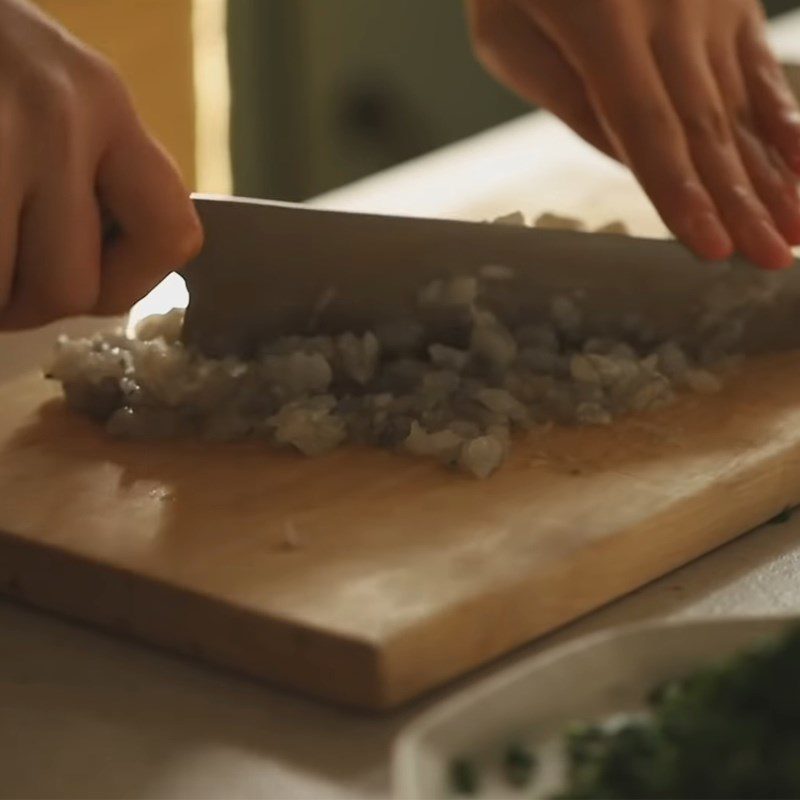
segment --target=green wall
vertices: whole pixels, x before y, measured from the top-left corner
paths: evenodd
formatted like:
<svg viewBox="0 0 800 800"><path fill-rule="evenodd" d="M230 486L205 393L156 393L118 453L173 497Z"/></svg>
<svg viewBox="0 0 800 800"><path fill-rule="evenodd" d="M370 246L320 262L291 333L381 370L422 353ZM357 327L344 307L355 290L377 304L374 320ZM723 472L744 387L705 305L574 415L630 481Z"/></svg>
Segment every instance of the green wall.
<svg viewBox="0 0 800 800"><path fill-rule="evenodd" d="M490 79L473 59L460 0L229 0L229 35L233 90L232 133L236 192L296 199L315 194L443 145L522 113L527 106Z"/></svg>
<svg viewBox="0 0 800 800"><path fill-rule="evenodd" d="M232 85L232 149L235 190L239 194L301 200L472 134L523 113L527 107L488 77L471 56L461 0L229 0L229 32ZM773 15L797 7L798 0L766 0L767 12Z"/></svg>

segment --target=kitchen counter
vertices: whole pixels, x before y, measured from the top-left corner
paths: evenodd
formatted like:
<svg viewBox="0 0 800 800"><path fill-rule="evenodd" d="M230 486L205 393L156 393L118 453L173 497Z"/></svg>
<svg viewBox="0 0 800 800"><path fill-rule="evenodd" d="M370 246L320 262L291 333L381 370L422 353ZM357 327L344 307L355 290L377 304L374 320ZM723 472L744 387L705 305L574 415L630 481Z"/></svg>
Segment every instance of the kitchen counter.
<svg viewBox="0 0 800 800"><path fill-rule="evenodd" d="M4 601L0 606L0 797L115 798L376 798L388 796L388 763L392 738L402 725L438 698L532 653L594 630L639 620L727 615L783 614L800 611L800 515L788 522L755 531L432 697L388 717L372 717L344 711L272 689L235 675L124 641ZM589 149L547 115L534 114L315 200L317 204L332 207L483 219L520 208L531 214L547 208L564 212L590 209L598 223L620 216L632 222L637 232L659 234L664 230L626 172ZM33 333L0 336L0 379L39 362L55 332L97 326L84 320ZM782 55L800 61L800 12L774 23L774 38ZM160 309L182 299L180 287L172 280L139 309Z"/></svg>

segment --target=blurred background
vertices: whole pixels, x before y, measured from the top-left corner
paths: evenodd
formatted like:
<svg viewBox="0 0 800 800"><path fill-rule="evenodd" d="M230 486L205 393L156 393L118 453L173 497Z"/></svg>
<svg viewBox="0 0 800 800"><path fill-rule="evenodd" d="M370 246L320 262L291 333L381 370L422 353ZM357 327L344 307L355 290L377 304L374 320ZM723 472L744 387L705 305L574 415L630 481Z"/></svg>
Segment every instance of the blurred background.
<svg viewBox="0 0 800 800"><path fill-rule="evenodd" d="M202 191L296 200L311 197L525 113L528 108L484 74L471 55L461 0L38 0L39 4L79 36L109 56L123 73L145 120L173 154L192 188ZM768 13L772 15L800 6L799 0L765 0Z"/></svg>

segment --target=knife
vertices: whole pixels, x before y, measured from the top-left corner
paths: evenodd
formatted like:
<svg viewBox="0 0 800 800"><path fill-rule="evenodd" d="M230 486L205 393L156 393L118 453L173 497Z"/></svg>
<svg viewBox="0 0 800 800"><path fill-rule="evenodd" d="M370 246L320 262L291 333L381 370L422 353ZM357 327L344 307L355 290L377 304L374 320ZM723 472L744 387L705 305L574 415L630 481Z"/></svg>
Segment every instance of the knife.
<svg viewBox="0 0 800 800"><path fill-rule="evenodd" d="M699 260L678 242L607 234L538 229L495 224L332 211L283 202L205 195L193 197L207 235L201 253L182 271L190 297L183 330L184 343L208 355L252 355L261 343L288 333L363 331L382 321L408 318L421 288L437 278L477 273L487 265L501 265L514 271L511 281L490 281L484 301L513 321L537 320L547 313L554 296L576 297L584 313L584 329L597 335L618 331L623 322L632 317L648 327L652 338L698 344L727 325L738 326L740 352L800 348L800 270L795 266L780 273L765 273L737 258L716 265Z"/></svg>

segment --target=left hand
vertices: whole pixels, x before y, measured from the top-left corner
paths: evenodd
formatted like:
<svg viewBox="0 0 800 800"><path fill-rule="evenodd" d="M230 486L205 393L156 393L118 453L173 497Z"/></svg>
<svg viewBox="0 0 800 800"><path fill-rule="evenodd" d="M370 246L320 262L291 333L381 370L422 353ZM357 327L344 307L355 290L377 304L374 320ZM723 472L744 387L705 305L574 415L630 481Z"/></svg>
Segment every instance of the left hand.
<svg viewBox="0 0 800 800"><path fill-rule="evenodd" d="M493 75L525 98L552 111L590 143L631 168L669 229L699 256L724 260L736 250L761 267L777 269L793 263L790 245L800 244L800 211L795 178L800 172L800 111L766 39L764 15L758 0L467 0L476 53Z"/></svg>

